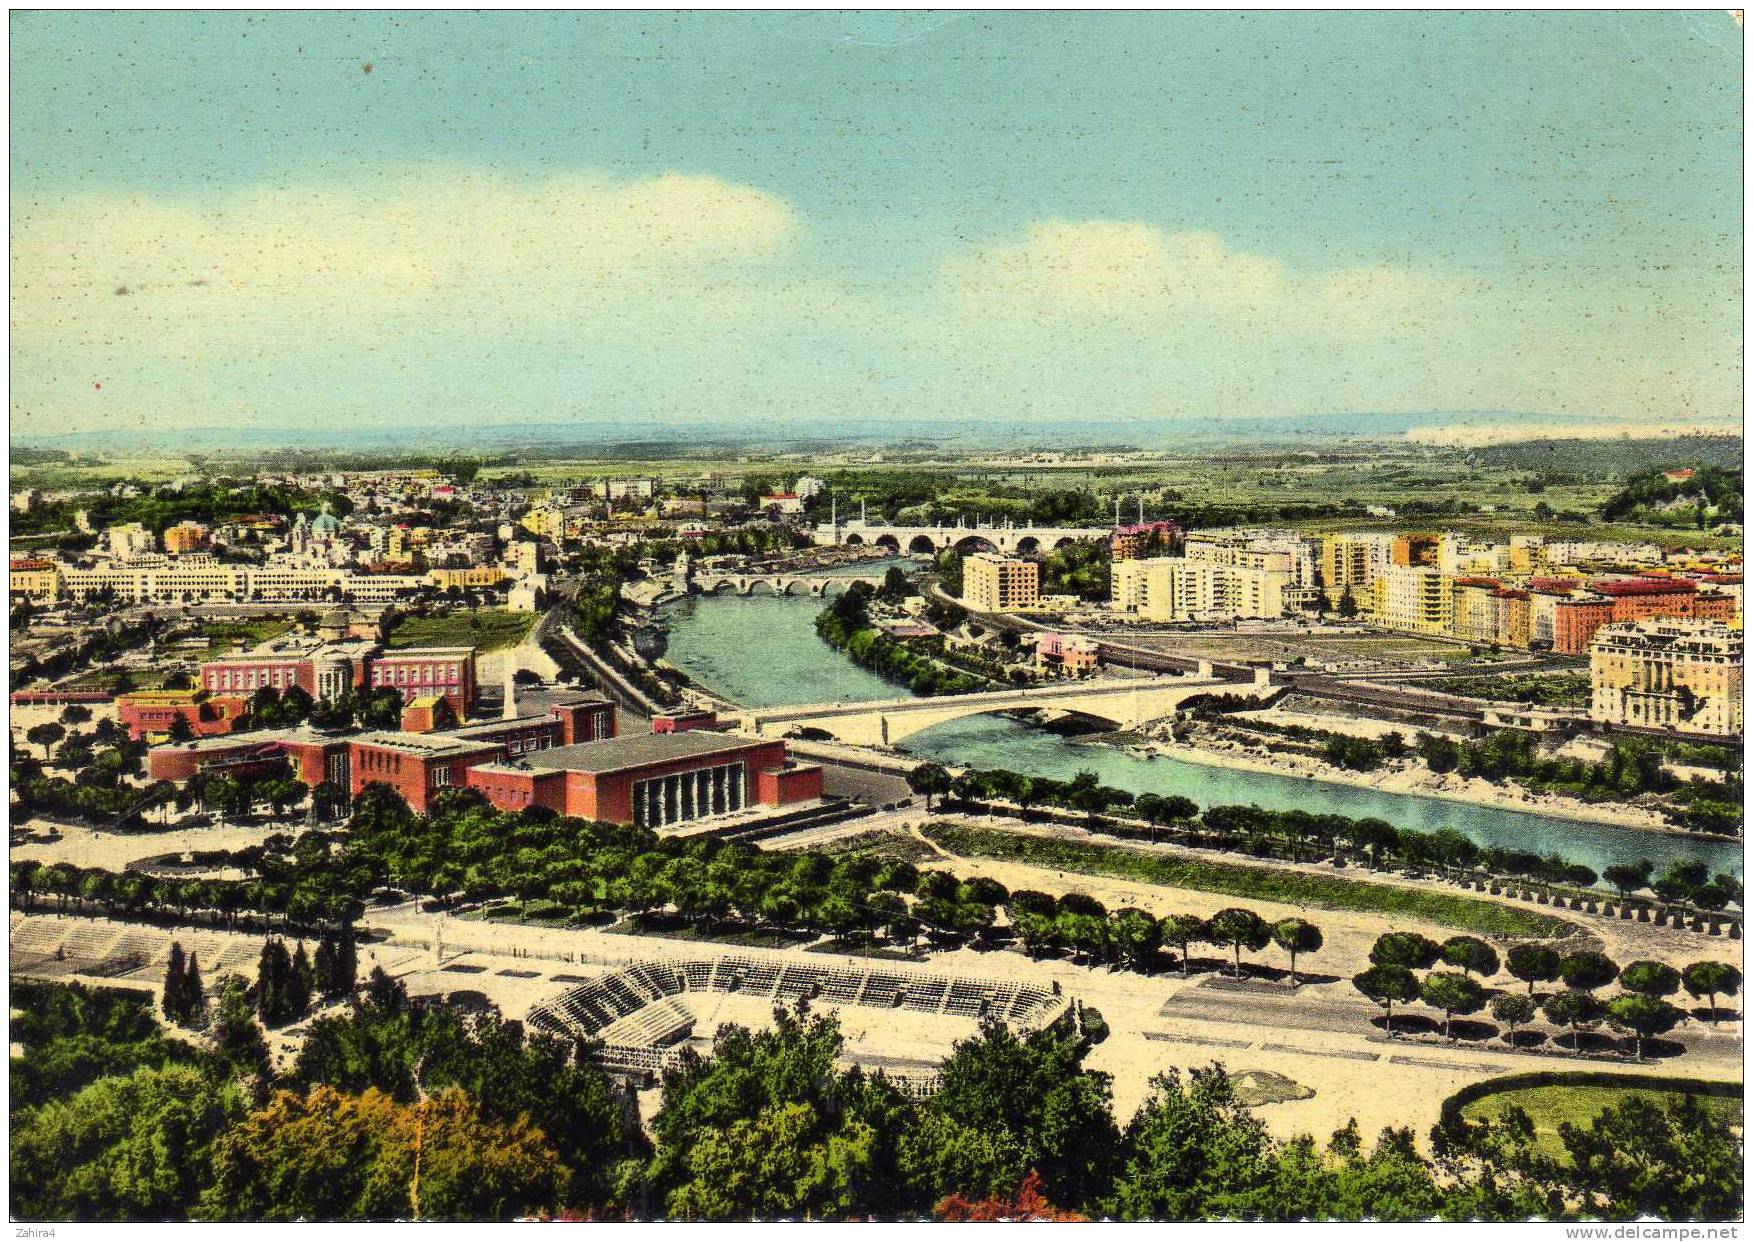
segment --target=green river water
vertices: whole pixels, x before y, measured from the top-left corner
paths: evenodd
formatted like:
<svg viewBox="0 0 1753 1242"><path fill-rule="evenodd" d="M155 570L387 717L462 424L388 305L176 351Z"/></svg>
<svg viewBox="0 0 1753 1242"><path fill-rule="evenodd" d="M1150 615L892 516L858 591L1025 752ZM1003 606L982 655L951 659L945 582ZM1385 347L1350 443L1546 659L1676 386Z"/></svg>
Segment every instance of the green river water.
<svg viewBox="0 0 1753 1242"><path fill-rule="evenodd" d="M1160 757L1144 758L1121 747L1070 738L1002 716L981 716L945 724L907 737L898 749L959 766L1006 768L1065 780L1080 770L1093 770L1103 783L1137 793L1179 794L1204 805L1237 804L1384 819L1398 826L1426 830L1450 826L1481 844L1557 853L1595 869L1648 857L1660 868L1672 860L1699 860L1715 871L1741 872L1740 846L1441 799L1406 795L1290 776L1225 769ZM664 611L669 631L667 659L704 687L749 707L892 698L904 692L825 645L814 632L814 618L824 604L814 596L779 597L763 592L748 596L716 595L676 602ZM855 572L880 574L887 564L859 566Z"/></svg>

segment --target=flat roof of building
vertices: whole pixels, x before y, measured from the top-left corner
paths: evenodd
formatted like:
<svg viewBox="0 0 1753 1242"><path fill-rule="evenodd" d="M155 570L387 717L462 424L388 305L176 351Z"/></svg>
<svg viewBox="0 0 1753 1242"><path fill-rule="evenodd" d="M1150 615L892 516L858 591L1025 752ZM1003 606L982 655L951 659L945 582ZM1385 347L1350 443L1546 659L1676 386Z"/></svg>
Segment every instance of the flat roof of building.
<svg viewBox="0 0 1753 1242"><path fill-rule="evenodd" d="M175 743L167 743L152 749L183 751L195 753L252 747L273 744L302 744L306 745L329 744L354 740L348 735L326 734L303 728L280 730L243 731Z"/></svg>
<svg viewBox="0 0 1753 1242"><path fill-rule="evenodd" d="M700 731L665 734L637 734L566 746L524 755L524 762L537 769L560 769L598 774L652 765L675 760L732 753L772 744L772 740Z"/></svg>
<svg viewBox="0 0 1753 1242"><path fill-rule="evenodd" d="M497 744L489 742L476 743L446 734L425 734L402 732L380 731L360 734L347 739L354 743L422 757L439 757L478 753L487 750L498 750Z"/></svg>

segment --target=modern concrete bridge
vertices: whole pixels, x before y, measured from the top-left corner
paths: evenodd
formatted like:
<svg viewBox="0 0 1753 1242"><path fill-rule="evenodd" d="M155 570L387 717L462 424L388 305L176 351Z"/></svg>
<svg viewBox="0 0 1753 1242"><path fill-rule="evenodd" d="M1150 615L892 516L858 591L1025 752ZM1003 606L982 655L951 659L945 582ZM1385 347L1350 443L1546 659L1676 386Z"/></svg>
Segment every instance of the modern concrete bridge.
<svg viewBox="0 0 1753 1242"><path fill-rule="evenodd" d="M1127 729L1173 714L1188 698L1208 692L1258 698L1273 692L1263 669L1250 684L1225 681L1210 675L1143 678L1100 678L1008 691L859 702L784 706L751 710L726 718L739 730L756 736L779 737L810 730L856 745L888 745L932 726L980 714L1039 709L1057 710L1090 716Z"/></svg>
<svg viewBox="0 0 1753 1242"><path fill-rule="evenodd" d="M903 526L852 520L817 525L813 541L820 546L850 546L883 547L897 554L932 555L950 547L967 553L990 547L1006 554L1028 556L1049 552L1065 544L1081 540L1106 539L1110 533L1105 527L1041 527L1030 525L967 525Z"/></svg>

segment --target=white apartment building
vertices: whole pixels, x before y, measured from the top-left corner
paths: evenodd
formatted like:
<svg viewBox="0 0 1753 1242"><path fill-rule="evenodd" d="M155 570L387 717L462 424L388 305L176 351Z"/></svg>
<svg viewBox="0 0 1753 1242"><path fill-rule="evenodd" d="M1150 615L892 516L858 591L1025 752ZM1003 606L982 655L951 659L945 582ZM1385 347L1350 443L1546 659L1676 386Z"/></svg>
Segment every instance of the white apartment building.
<svg viewBox="0 0 1753 1242"><path fill-rule="evenodd" d="M1243 618L1273 618L1283 616L1288 573L1282 570L1268 571L1182 557L1122 560L1112 566L1111 597L1114 606L1153 621L1224 620Z"/></svg>
<svg viewBox="0 0 1753 1242"><path fill-rule="evenodd" d="M1008 557L993 553L977 553L964 558L962 598L967 607L975 611L994 612L1012 611L1036 606L1039 602L1039 565L1032 560Z"/></svg>
<svg viewBox="0 0 1753 1242"><path fill-rule="evenodd" d="M156 551L157 539L152 532L139 523L129 523L108 528L105 532L106 547L113 557L127 557Z"/></svg>
<svg viewBox="0 0 1753 1242"><path fill-rule="evenodd" d="M1723 622L1654 618L1602 626L1590 644L1591 718L1602 722L1737 737L1743 731L1743 635Z"/></svg>
<svg viewBox="0 0 1753 1242"><path fill-rule="evenodd" d="M1362 604L1365 590L1371 587L1380 571L1391 563L1395 535L1378 532L1329 533L1321 539L1320 584L1335 601L1349 586Z"/></svg>
<svg viewBox="0 0 1753 1242"><path fill-rule="evenodd" d="M1424 633L1450 633L1453 619L1453 576L1433 567L1388 565L1379 571L1372 585L1372 619L1384 628Z"/></svg>
<svg viewBox="0 0 1753 1242"><path fill-rule="evenodd" d="M1637 544L1617 541L1556 541L1546 543L1542 549L1546 565L1555 568L1578 564L1647 565L1662 563L1663 552L1660 546L1652 543Z"/></svg>

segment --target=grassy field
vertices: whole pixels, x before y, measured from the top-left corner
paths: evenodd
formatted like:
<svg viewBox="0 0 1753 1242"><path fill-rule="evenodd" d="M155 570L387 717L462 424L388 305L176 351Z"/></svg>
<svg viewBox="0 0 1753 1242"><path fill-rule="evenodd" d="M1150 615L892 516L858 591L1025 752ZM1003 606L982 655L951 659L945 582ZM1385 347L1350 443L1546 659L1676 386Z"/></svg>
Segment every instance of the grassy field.
<svg viewBox="0 0 1753 1242"><path fill-rule="evenodd" d="M1222 862L1157 853L1128 847L1088 844L996 829L956 825L939 821L925 825L925 834L947 851L969 857L982 857L1171 887L1334 910L1409 917L1470 933L1538 937L1564 936L1569 926L1558 918L1472 897L1305 873L1287 869Z"/></svg>
<svg viewBox="0 0 1753 1242"><path fill-rule="evenodd" d="M1664 1104L1682 1099L1686 1092L1654 1090L1625 1086L1575 1085L1551 1085L1499 1092L1464 1105L1461 1115L1473 1121L1498 1119L1509 1106L1520 1106L1534 1123L1537 1145L1548 1155L1563 1158L1566 1153L1557 1128L1566 1121L1584 1127L1603 1109L1621 1104L1637 1094ZM1744 1102L1738 1097L1699 1096L1707 1109L1716 1117L1739 1123Z"/></svg>
<svg viewBox="0 0 1753 1242"><path fill-rule="evenodd" d="M479 653L517 645L527 636L535 620L535 614L511 612L503 609L462 610L429 617L409 616L399 618L388 636L389 648L475 646Z"/></svg>
<svg viewBox="0 0 1753 1242"><path fill-rule="evenodd" d="M289 619L264 617L247 619L212 621L202 626L201 632L208 640L210 654L216 654L239 650L282 636L294 627Z"/></svg>
<svg viewBox="0 0 1753 1242"><path fill-rule="evenodd" d="M69 682L63 683L63 688L81 690L117 690L119 679L125 677L129 686L135 690L153 690L162 688L166 675L164 671L149 669L104 669L85 672Z"/></svg>

